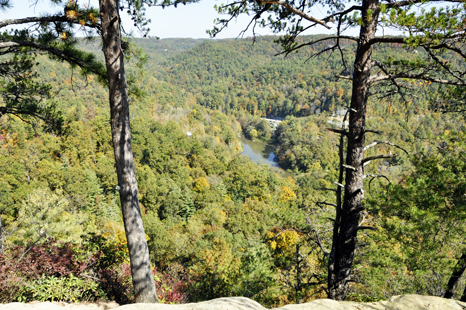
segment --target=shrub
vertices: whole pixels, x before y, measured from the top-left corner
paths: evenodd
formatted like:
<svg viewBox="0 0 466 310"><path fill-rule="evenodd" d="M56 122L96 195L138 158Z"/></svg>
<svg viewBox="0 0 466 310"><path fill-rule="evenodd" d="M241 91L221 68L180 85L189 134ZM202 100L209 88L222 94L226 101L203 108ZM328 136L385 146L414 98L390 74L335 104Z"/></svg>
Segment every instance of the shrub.
<svg viewBox="0 0 466 310"><path fill-rule="evenodd" d="M157 292L159 300L163 303L176 304L184 303L188 302L187 284L188 280L185 275L185 271L182 265L176 263L169 266L168 270L165 272L157 271L159 270L155 267L152 272L155 279Z"/></svg>
<svg viewBox="0 0 466 310"><path fill-rule="evenodd" d="M62 243L52 240L29 247L21 246L10 249L6 255L0 255L0 302L4 303L16 301L25 302L34 300L45 301L65 301L69 302L92 301L100 299L110 299L122 304L133 302L133 297L130 272L127 262L127 252L123 245L111 242L102 237L92 236L85 244L80 246L67 243Z"/></svg>
<svg viewBox="0 0 466 310"><path fill-rule="evenodd" d="M105 292L100 288L98 283L91 279L79 278L70 273L68 277L43 276L36 280L28 282L17 294L17 301L26 301L35 300L43 302L46 301L63 301L72 302L91 301L103 298L105 296Z"/></svg>

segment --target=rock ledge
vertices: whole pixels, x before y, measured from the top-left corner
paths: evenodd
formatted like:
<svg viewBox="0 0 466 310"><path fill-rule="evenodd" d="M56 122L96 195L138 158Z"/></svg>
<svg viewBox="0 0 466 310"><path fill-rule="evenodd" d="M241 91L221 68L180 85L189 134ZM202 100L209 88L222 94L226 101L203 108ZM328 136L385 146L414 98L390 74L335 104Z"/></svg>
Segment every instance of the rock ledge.
<svg viewBox="0 0 466 310"><path fill-rule="evenodd" d="M22 303L12 303L0 305L0 310L108 310L112 309L119 310L268 310L253 300L243 297L229 297L227 298L220 298L203 302L177 305L157 304L132 304L120 306L114 302L80 303L76 304L43 302L44 303L35 302L26 304ZM374 302L368 303L346 302L339 302L327 299L316 300L309 303L289 305L274 309L277 310L466 310L466 303L454 300L437 297L417 295L403 295L399 296L394 296L387 301Z"/></svg>

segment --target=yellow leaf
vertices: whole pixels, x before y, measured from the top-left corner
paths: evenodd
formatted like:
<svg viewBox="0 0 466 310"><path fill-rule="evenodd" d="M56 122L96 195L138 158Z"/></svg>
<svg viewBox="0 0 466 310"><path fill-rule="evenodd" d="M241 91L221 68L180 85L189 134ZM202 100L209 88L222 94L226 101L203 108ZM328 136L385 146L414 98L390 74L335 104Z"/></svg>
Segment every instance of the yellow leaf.
<svg viewBox="0 0 466 310"><path fill-rule="evenodd" d="M78 14L77 15L77 11L73 10L70 10L66 11L66 17L71 20L72 20L76 19Z"/></svg>

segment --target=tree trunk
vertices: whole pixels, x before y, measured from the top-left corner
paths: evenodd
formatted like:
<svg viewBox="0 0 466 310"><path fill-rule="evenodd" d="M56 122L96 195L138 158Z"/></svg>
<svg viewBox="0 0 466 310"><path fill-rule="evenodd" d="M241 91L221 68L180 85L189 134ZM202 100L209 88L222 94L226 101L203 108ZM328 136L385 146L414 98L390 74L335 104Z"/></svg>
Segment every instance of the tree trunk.
<svg viewBox="0 0 466 310"><path fill-rule="evenodd" d="M296 243L296 281L297 281L295 289L296 291L296 304L302 304L303 300L302 295L303 297L303 287L302 283L301 266L302 258L301 260L300 245Z"/></svg>
<svg viewBox="0 0 466 310"><path fill-rule="evenodd" d="M346 165L355 169L346 168L345 186L343 204L340 216L339 229L335 247L333 274L328 277L333 281L329 285L329 298L337 300L345 300L347 296L356 244L358 225L362 209L361 202L364 196L363 183L364 170L363 166L365 134L365 128L366 106L369 94L369 80L372 66L371 62L372 46L370 41L375 35L379 11L377 0L364 0L362 4L363 25L361 27L355 61L354 66L352 94L349 116L349 127L347 135L348 143L347 148Z"/></svg>
<svg viewBox="0 0 466 310"><path fill-rule="evenodd" d="M118 0L100 0L103 48L106 64L109 83L109 97L111 112L111 127L116 167L120 192L120 198L130 260L133 285L136 303L149 303L158 302L154 279L151 272L148 247L145 236L138 198L138 189L131 143L128 97L124 64L124 55L121 42L120 22L118 8Z"/></svg>
<svg viewBox="0 0 466 310"><path fill-rule="evenodd" d="M444 298L449 298L447 299L453 298L454 293L454 289L458 281L464 272L466 268L466 252L464 252L461 256L457 263L457 264L451 276L447 285L447 290L444 295ZM465 294L462 296L466 298ZM465 291L466 293L466 288Z"/></svg>
<svg viewBox="0 0 466 310"><path fill-rule="evenodd" d="M1 215L0 216L0 255L3 255L4 254L3 245L3 229Z"/></svg>
<svg viewBox="0 0 466 310"><path fill-rule="evenodd" d="M465 287L462 295L460 299L461 302L466 302L466 287Z"/></svg>
<svg viewBox="0 0 466 310"><path fill-rule="evenodd" d="M339 230L339 226L341 221L342 197L342 189L340 185L337 185L336 192L336 207L335 220L333 224L333 230L331 252L330 250L328 261L328 277L327 281L328 285L328 297L334 300L335 296L335 290L333 289L335 281L335 254L337 243ZM339 152L338 150L339 158L339 175L338 184L342 184L344 177L344 151L345 135L341 132L339 142ZM344 132L344 125L346 121L347 114L346 113L342 123L342 129Z"/></svg>

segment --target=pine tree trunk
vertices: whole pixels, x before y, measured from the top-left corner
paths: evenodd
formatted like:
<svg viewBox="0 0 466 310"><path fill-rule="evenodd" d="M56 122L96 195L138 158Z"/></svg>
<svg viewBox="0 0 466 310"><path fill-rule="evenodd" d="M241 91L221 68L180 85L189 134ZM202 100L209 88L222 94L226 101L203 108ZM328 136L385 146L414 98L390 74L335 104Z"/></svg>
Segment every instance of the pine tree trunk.
<svg viewBox="0 0 466 310"><path fill-rule="evenodd" d="M354 168L354 170L346 168L345 186L343 204L340 217L338 236L336 240L334 258L333 274L329 275L329 294L329 298L337 300L345 300L348 292L354 255L356 247L358 225L362 208L361 202L364 196L363 183L364 170L363 168L365 132L366 106L369 94L369 80L372 67L371 59L372 47L370 41L375 35L379 11L377 0L364 0L362 4L363 25L361 27L354 66L352 94L349 116L349 127L347 135L348 143L346 161L346 165Z"/></svg>
<svg viewBox="0 0 466 310"><path fill-rule="evenodd" d="M454 289L458 281L464 272L466 268L466 252L464 252L461 256L456 265L451 276L447 285L447 290L444 295L444 298L449 298L447 299L453 298L454 293ZM466 293L466 288L465 291Z"/></svg>
<svg viewBox="0 0 466 310"><path fill-rule="evenodd" d="M149 303L158 302L154 279L151 272L148 247L145 236L138 198L138 189L131 143L129 109L124 62L124 56L121 41L120 22L118 8L118 0L100 0L103 48L106 64L109 83L109 97L111 112L111 127L116 167L120 192L120 198L131 265L132 278L135 297L137 303Z"/></svg>
<svg viewBox="0 0 466 310"><path fill-rule="evenodd" d="M4 254L3 245L3 229L1 215L0 216L0 255L3 255Z"/></svg>
<svg viewBox="0 0 466 310"><path fill-rule="evenodd" d="M466 287L465 287L462 295L460 299L461 302L466 302Z"/></svg>

